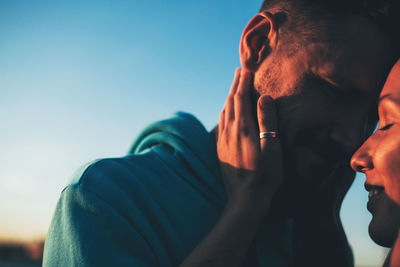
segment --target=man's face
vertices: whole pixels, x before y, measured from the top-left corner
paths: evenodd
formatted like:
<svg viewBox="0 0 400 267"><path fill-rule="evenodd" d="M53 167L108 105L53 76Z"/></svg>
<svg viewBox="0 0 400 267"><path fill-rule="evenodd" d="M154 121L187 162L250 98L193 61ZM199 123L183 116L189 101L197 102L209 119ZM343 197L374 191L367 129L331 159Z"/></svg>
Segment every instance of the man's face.
<svg viewBox="0 0 400 267"><path fill-rule="evenodd" d="M353 17L338 21L332 31L331 37L328 29L326 34L328 41L306 44L293 56L289 58L275 53L265 60L255 75L255 86L258 92L277 92L272 96L277 99L280 124L280 132L285 154L284 163L286 174L286 183L301 195L305 192L301 189L312 187L323 184L338 164L348 159L355 150L365 139L368 129L373 128L377 120L376 107L376 100L392 61L389 45L381 33L371 23L361 18Z"/></svg>

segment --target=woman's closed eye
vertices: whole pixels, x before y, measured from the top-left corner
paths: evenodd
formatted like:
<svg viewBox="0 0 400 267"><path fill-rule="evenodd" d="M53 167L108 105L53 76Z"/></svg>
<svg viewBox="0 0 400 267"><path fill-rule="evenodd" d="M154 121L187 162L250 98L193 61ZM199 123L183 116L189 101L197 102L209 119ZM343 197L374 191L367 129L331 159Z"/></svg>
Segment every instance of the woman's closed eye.
<svg viewBox="0 0 400 267"><path fill-rule="evenodd" d="M386 124L378 129L380 131L385 131L389 129L393 126L393 123L390 123Z"/></svg>

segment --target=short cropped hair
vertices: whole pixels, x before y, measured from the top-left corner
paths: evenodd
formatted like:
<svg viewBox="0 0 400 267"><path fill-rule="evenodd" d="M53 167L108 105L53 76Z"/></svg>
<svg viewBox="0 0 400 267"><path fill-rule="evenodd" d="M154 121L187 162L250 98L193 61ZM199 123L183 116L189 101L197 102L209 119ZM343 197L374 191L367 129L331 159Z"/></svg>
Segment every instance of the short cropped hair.
<svg viewBox="0 0 400 267"><path fill-rule="evenodd" d="M280 13L284 19L284 23L283 27L286 27L286 31L283 31L284 37L293 33L298 37L305 41L313 41L314 38L321 38L324 34L324 26L329 26L330 23L339 17L343 17L353 15L361 16L369 20L379 28L387 37L396 51L398 57L400 54L400 0L264 0L262 5L260 11L268 11L272 13Z"/></svg>

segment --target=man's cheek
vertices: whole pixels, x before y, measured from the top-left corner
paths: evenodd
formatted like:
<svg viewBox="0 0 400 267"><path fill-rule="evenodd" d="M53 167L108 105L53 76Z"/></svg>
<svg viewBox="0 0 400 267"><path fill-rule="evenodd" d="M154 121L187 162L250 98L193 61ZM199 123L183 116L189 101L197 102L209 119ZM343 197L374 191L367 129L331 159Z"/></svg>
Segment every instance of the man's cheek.
<svg viewBox="0 0 400 267"><path fill-rule="evenodd" d="M294 151L295 156L294 159L294 165L295 171L301 181L307 185L314 186L319 186L316 184L324 181L323 177L328 177L332 172L335 166L331 163L327 161L311 149L307 147L303 146L298 146Z"/></svg>
<svg viewBox="0 0 400 267"><path fill-rule="evenodd" d="M312 174L311 176L312 170L312 166L316 159L315 159L313 154L307 149L303 147L298 147L295 151L295 164L294 166L297 174L302 178L302 182L306 183L310 183L312 180Z"/></svg>

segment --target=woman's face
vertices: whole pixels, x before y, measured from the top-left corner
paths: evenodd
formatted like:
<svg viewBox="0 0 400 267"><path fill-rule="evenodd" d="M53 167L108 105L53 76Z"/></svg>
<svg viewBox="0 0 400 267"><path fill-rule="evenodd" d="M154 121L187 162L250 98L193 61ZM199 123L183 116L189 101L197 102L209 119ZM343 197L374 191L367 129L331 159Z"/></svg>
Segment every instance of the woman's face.
<svg viewBox="0 0 400 267"><path fill-rule="evenodd" d="M378 129L357 151L353 156L351 162L352 168L357 171L362 172L366 175L366 181L365 186L367 191L369 191L369 200L367 206L373 217L369 226L369 233L372 239L380 245L389 247L393 245L400 227L400 59L392 69L389 75L379 98L378 110L379 112L379 125Z"/></svg>

